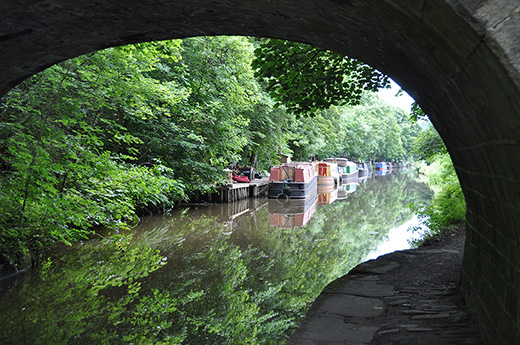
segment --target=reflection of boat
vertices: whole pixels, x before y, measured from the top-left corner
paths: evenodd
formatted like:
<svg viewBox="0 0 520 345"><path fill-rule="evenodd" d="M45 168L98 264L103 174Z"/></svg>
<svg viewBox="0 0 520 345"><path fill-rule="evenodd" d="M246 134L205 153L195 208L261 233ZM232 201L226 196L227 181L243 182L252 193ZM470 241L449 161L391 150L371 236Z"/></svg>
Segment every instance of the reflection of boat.
<svg viewBox="0 0 520 345"><path fill-rule="evenodd" d="M317 194L329 193L333 191L336 187L336 185L332 184L328 184L322 185L324 184L318 184L317 189Z"/></svg>
<svg viewBox="0 0 520 345"><path fill-rule="evenodd" d="M361 163L357 163L358 167L358 175L360 178L368 175L371 171L371 169L368 163L364 162L359 162Z"/></svg>
<svg viewBox="0 0 520 345"><path fill-rule="evenodd" d="M269 213L302 213L306 211L310 205L314 202L317 197L317 189L315 188L303 198L292 199L282 198L274 198L268 199L268 203Z"/></svg>
<svg viewBox="0 0 520 345"><path fill-rule="evenodd" d="M318 187L332 186L333 187L339 183L339 179L340 177L338 171L338 167L337 163L329 162L317 162L318 180Z"/></svg>
<svg viewBox="0 0 520 345"><path fill-rule="evenodd" d="M284 163L280 165L272 167L269 181L268 194L268 198L283 198L288 199L299 198L303 198L316 193L317 175L317 171L314 163L304 162L292 162L288 163Z"/></svg>
<svg viewBox="0 0 520 345"><path fill-rule="evenodd" d="M314 196L303 199L287 199L283 200L275 199L269 199L268 204L269 219L270 225L274 227L287 228L301 227L307 224L316 210L317 206L317 197L316 194Z"/></svg>
<svg viewBox="0 0 520 345"><path fill-rule="evenodd" d="M342 184L338 189L338 199L344 199L346 198L348 194L355 192L359 183L355 182L350 182L352 183Z"/></svg>
<svg viewBox="0 0 520 345"><path fill-rule="evenodd" d="M338 200L338 188L336 188L331 191L323 193L319 193L318 196L318 204L321 205L325 205L332 204L337 198Z"/></svg>
<svg viewBox="0 0 520 345"><path fill-rule="evenodd" d="M367 180L371 177L372 177L372 173L370 171L369 173L362 176L359 176L358 181L359 184L363 184L366 183Z"/></svg>

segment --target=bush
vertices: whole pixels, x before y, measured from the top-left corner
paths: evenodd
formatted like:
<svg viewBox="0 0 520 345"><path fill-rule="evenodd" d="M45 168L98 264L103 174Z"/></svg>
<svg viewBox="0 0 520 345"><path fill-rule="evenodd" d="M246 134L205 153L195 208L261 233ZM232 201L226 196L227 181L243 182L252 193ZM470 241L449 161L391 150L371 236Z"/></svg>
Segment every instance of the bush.
<svg viewBox="0 0 520 345"><path fill-rule="evenodd" d="M465 220L466 206L465 199L451 159L448 154L439 154L432 158L433 163L428 166L421 165L421 172L428 174L428 182L434 191L434 196L431 204L429 206L422 204L417 205L413 204L409 205L422 221L428 228L425 234L425 239L437 235L450 226Z"/></svg>
<svg viewBox="0 0 520 345"><path fill-rule="evenodd" d="M6 261L20 268L27 255L38 253L42 247L56 243L69 244L88 237L97 226L118 230L128 229L137 218L137 213L145 211L151 212L171 207L175 201L185 199L184 186L169 177L170 169L159 164L151 168L117 163L107 154L103 154L86 163L69 176L74 176L69 183L57 183L52 179L33 176L30 180L16 173L0 175L0 208L5 211L0 217L0 262ZM25 193L25 181L29 181L37 185L31 193Z"/></svg>

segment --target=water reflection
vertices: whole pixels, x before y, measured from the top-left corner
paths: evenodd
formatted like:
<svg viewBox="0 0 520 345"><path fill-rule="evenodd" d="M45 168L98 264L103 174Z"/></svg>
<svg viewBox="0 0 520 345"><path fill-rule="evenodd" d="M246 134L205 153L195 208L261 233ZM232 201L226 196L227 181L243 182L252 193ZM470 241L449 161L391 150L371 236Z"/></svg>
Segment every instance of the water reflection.
<svg viewBox="0 0 520 345"><path fill-rule="evenodd" d="M348 195L349 194L355 192L360 183L362 183L367 180L366 179L367 178L362 179L357 181L359 182L354 182L343 184L340 185L338 189L338 199L343 200L341 199L345 199Z"/></svg>
<svg viewBox="0 0 520 345"><path fill-rule="evenodd" d="M366 260L374 259L382 255L395 251L409 249L411 241L421 239L423 231L418 231L410 232L409 228L419 226L420 222L416 215L413 215L411 219L399 226L390 229L385 239L379 243L377 247L367 255Z"/></svg>
<svg viewBox="0 0 520 345"><path fill-rule="evenodd" d="M318 202L318 197L315 195L311 195L303 199L286 199L280 200L271 198L268 200L269 222L271 226L283 228L292 228L305 226L311 218L317 208Z"/></svg>
<svg viewBox="0 0 520 345"><path fill-rule="evenodd" d="M145 218L132 234L80 244L71 248L58 248L50 254L42 267L24 282L15 284L0 296L0 342L4 344L82 344L86 343L187 344L283 344L287 334L297 326L310 304L329 282L347 273L387 239L392 229L410 220L414 216L405 205L412 201L428 201L431 196L429 189L410 174L392 174L371 179L360 185L344 199L330 202L340 194L323 196L324 205L318 205L318 198L309 200L302 205L274 204L266 199L250 199L237 203L178 210L170 214Z"/></svg>

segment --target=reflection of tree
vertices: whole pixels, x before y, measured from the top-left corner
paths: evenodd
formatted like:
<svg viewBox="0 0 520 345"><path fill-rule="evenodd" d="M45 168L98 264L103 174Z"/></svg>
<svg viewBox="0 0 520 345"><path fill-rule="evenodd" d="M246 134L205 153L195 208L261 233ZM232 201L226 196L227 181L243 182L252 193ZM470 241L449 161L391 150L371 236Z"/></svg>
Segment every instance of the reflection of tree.
<svg viewBox="0 0 520 345"><path fill-rule="evenodd" d="M155 249L132 247L120 242L116 245L107 243L95 247L87 246L45 262L39 270L37 279L33 279L30 285L23 285L20 291L11 291L4 296L0 310L1 319L0 340L1 344L60 344L77 343L79 338L96 342L106 341L110 343L114 325L118 324L126 326L125 337L134 338L144 331L141 329L133 331L130 327L132 323L128 309L139 305L138 293L141 285L139 279L160 268L164 263Z"/></svg>
<svg viewBox="0 0 520 345"><path fill-rule="evenodd" d="M254 344L283 344L285 335L298 324L310 304L329 282L346 273L365 258L391 228L411 217L411 211L403 206L414 199L420 185L403 175L391 175L380 179L374 179L361 186L346 199L318 208L308 226L296 229L282 229L269 226L268 207L261 208L251 216L241 216L234 219L233 231L216 217L201 216L191 212L177 212L173 216L150 218L149 229L135 233L130 245L116 248L112 245L73 248L42 267L39 279L24 287L17 298L5 293L0 309L2 325L0 343L73 343ZM156 249L169 259L163 262Z"/></svg>
<svg viewBox="0 0 520 345"><path fill-rule="evenodd" d="M257 213L258 220L258 228L253 227L246 221L239 223L239 231L235 231L232 238L233 242L245 249L249 243L256 243L256 247L268 254L273 260L273 266L269 271L261 267L251 267L252 272L277 286L283 286L279 294L285 298L271 301L265 306L271 310L284 310L286 318L299 318L306 310L307 306L316 298L326 284L344 274L363 260L371 250L375 249L391 228L401 225L412 217L412 212L405 205L416 199L416 194L420 194L422 199L430 200L431 192L426 185L418 183L407 174L395 174L379 179L374 179L363 185L356 192L351 194L345 199L332 204L319 207L306 227L298 229L283 229L270 227L263 213Z"/></svg>

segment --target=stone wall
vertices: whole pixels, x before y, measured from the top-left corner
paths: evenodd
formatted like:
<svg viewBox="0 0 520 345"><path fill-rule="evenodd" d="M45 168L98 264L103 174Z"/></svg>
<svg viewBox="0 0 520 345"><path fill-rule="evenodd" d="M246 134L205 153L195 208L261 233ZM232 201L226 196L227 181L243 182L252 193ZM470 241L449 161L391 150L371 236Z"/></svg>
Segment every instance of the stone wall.
<svg viewBox="0 0 520 345"><path fill-rule="evenodd" d="M59 61L85 53L111 46L144 41L202 35L228 34L275 37L306 42L358 58L388 74L416 99L429 116L443 138L456 166L468 203L468 232L463 277L468 303L489 342L500 344L517 344L520 333L520 183L516 175L520 167L520 6L517 0L384 0L378 1L338 0L290 0L284 1L204 0L107 0L89 1L43 0L37 1L11 0L0 3L0 94L5 93L23 79Z"/></svg>

